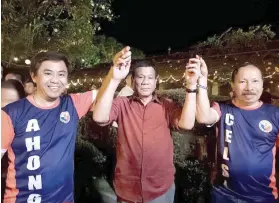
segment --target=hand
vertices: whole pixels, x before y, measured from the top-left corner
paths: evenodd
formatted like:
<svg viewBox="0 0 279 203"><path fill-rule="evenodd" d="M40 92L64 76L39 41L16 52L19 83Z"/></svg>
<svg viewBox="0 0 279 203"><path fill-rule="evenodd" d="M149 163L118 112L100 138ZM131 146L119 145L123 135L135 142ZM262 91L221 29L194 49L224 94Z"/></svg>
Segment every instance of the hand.
<svg viewBox="0 0 279 203"><path fill-rule="evenodd" d="M185 75L187 86L192 86L196 85L199 78L201 74L201 73L200 69L201 63L200 59L196 58L191 58L187 64L186 66Z"/></svg>
<svg viewBox="0 0 279 203"><path fill-rule="evenodd" d="M127 46L114 56L113 60L112 73L112 78L116 80L121 80L125 78L128 74L130 69L131 63L131 53L130 48L131 47Z"/></svg>
<svg viewBox="0 0 279 203"><path fill-rule="evenodd" d="M198 56L200 60L201 64L200 68L201 70L201 76L207 79L208 77L208 68L205 62L202 58Z"/></svg>

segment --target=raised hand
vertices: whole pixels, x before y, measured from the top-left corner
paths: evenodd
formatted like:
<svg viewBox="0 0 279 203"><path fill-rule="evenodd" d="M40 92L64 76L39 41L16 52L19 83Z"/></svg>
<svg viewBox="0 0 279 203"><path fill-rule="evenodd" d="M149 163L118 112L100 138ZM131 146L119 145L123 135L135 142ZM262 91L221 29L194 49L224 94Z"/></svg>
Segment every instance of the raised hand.
<svg viewBox="0 0 279 203"><path fill-rule="evenodd" d="M127 46L115 55L113 59L112 76L113 79L116 80L121 80L125 78L128 74L130 69L131 63L131 53L130 48L131 47Z"/></svg>
<svg viewBox="0 0 279 203"><path fill-rule="evenodd" d="M201 74L201 61L198 57L189 59L189 61L186 66L185 74L187 86L191 86L196 85L199 78Z"/></svg>

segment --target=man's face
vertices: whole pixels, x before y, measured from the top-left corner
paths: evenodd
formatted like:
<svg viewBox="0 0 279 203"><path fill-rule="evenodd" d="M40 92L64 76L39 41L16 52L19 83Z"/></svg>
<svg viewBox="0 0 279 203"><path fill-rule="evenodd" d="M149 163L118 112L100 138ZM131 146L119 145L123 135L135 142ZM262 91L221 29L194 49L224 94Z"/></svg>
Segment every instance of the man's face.
<svg viewBox="0 0 279 203"><path fill-rule="evenodd" d="M24 88L27 95L29 95L33 94L33 93L36 89L35 85L31 82L27 82L27 84L26 82Z"/></svg>
<svg viewBox="0 0 279 203"><path fill-rule="evenodd" d="M18 100L19 100L19 96L17 91L15 89L9 88L1 88L1 107L5 107L5 106Z"/></svg>
<svg viewBox="0 0 279 203"><path fill-rule="evenodd" d="M65 90L68 82L68 73L67 68L64 62L62 61L44 61L39 68L36 75L32 75L32 79L37 85L37 93L44 99L48 101L52 100L56 100Z"/></svg>
<svg viewBox="0 0 279 203"><path fill-rule="evenodd" d="M155 71L153 67L138 67L135 72L135 76L133 79L133 84L134 90L135 90L139 97L147 97L151 96L154 91L156 87L156 78Z"/></svg>
<svg viewBox="0 0 279 203"><path fill-rule="evenodd" d="M262 75L259 69L251 65L240 68L239 70L235 77L235 79L232 85L232 89L233 89L235 95L235 99L239 101L239 103L243 104L244 105L251 105L257 102L258 102L263 90L263 82Z"/></svg>

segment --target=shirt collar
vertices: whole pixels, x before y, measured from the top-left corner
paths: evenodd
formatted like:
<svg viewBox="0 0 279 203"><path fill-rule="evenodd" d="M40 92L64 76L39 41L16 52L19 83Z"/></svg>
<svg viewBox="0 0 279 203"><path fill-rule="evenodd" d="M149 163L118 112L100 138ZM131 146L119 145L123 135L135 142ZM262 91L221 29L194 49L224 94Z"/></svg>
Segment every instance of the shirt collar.
<svg viewBox="0 0 279 203"><path fill-rule="evenodd" d="M152 95L153 96L151 101L149 102L157 102L158 104L162 104L162 102L159 97L157 93L156 94L156 90ZM135 92L133 95L129 97L130 102L133 101L140 101L140 99L136 94Z"/></svg>

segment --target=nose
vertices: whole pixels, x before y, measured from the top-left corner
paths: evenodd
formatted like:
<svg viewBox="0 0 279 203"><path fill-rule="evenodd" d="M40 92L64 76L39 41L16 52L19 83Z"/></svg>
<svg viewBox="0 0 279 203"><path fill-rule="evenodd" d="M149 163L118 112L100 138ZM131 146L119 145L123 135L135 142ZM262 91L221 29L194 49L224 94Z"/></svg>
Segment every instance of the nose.
<svg viewBox="0 0 279 203"><path fill-rule="evenodd" d="M53 76L52 76L50 81L51 83L55 83L55 84L59 82L58 75L57 74L53 74Z"/></svg>
<svg viewBox="0 0 279 203"><path fill-rule="evenodd" d="M142 85L148 85L149 83L149 82L148 78L144 78L141 84Z"/></svg>
<svg viewBox="0 0 279 203"><path fill-rule="evenodd" d="M248 91L249 91L253 90L253 86L252 82L248 81L247 81L245 90L246 89Z"/></svg>

